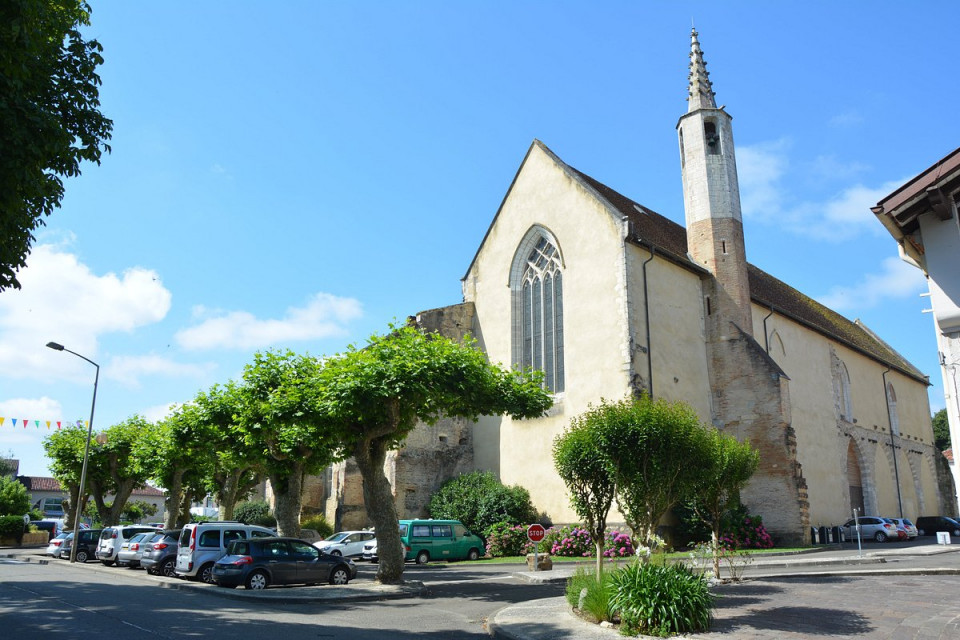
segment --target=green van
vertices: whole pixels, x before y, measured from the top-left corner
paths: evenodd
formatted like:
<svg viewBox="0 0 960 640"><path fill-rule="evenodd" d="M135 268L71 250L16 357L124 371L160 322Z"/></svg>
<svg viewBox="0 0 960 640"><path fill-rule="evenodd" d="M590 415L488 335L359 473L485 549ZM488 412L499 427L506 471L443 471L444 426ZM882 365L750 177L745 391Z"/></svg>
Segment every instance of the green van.
<svg viewBox="0 0 960 640"><path fill-rule="evenodd" d="M405 560L415 560L417 564L424 564L432 560L476 560L484 554L485 548L482 539L472 533L458 520L428 520L399 520L400 535L405 551Z"/></svg>

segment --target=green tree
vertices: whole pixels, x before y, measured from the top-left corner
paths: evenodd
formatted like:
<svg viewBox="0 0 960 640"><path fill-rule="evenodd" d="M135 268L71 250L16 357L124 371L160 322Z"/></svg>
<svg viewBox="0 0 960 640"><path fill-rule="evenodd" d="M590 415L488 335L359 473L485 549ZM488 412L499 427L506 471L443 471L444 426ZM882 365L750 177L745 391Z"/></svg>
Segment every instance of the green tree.
<svg viewBox="0 0 960 640"><path fill-rule="evenodd" d="M551 396L541 387L542 375L504 370L488 362L472 341L462 344L436 334L425 334L414 327L397 328L385 336L374 335L363 349L351 347L344 353L326 360L320 373L321 411L331 428L339 432L339 441L354 458L362 475L365 507L376 528L381 557L377 577L381 583L396 583L402 580L403 562L397 525L398 517L390 485L383 469L387 451L398 447L420 421L433 425L441 416L475 418L481 415L508 414L516 418L540 417L552 403Z"/></svg>
<svg viewBox="0 0 960 640"><path fill-rule="evenodd" d="M752 448L748 442L741 443L731 435L724 434L716 430L708 429L706 433L706 440L710 451L705 466L700 469L700 477L690 503L694 511L711 529L711 537L713 553L713 571L716 578L720 578L720 547L721 523L725 513L739 501L739 493L756 470L759 463L759 452Z"/></svg>
<svg viewBox="0 0 960 640"><path fill-rule="evenodd" d="M476 471L461 475L446 482L431 497L428 507L428 511L432 518L460 520L471 531L482 536L489 526L506 521L511 525L529 524L537 520L538 515L532 504L527 490L518 486L506 486L490 471Z"/></svg>
<svg viewBox="0 0 960 640"><path fill-rule="evenodd" d="M140 500L132 502L128 502L125 506L121 516L125 519L134 522L139 522L148 517L155 515L158 509L155 505L145 501Z"/></svg>
<svg viewBox="0 0 960 640"><path fill-rule="evenodd" d="M22 516L30 511L30 498L24 485L15 479L0 475L0 516L9 515L15 515Z"/></svg>
<svg viewBox="0 0 960 640"><path fill-rule="evenodd" d="M79 29L90 24L90 6L84 0L4 0L0 5L0 176L0 289L21 287L15 275L25 264L36 230L60 203L64 194L63 178L79 175L81 161L100 162L102 152L111 150L105 141L111 138L112 122L100 113L98 66L103 62L101 45L95 40L84 40Z"/></svg>
<svg viewBox="0 0 960 640"><path fill-rule="evenodd" d="M610 461L616 485L616 499L619 508L638 543L650 545L655 539L656 526L672 506L695 490L701 469L709 463L710 453L706 433L693 409L682 402L670 403L663 400L653 400L644 395L614 403L605 402L595 409L595 419L604 426L600 430L600 446Z"/></svg>
<svg viewBox="0 0 960 640"><path fill-rule="evenodd" d="M154 425L137 414L126 420L110 427L99 434L91 444L88 465L88 484L102 523L106 526L118 524L122 513L133 490L144 485L151 475L137 457L137 453L143 449L139 442ZM113 494L113 501L107 504L106 496Z"/></svg>
<svg viewBox="0 0 960 640"><path fill-rule="evenodd" d="M616 491L616 486L613 465L603 446L602 432L610 424L607 420L607 413L602 406L596 409L592 408L574 419L566 431L554 440L552 451L555 467L569 490L571 504L579 517L583 519L587 530L595 543L596 577L602 582L603 550L607 519Z"/></svg>
<svg viewBox="0 0 960 640"><path fill-rule="evenodd" d="M206 491L214 495L219 506L219 519L232 521L236 504L247 497L262 481L265 471L265 457L262 447L237 436L240 429L238 425L239 417L242 412L244 398L241 388L232 381L224 385L216 385L206 392L198 394L194 401L209 444L207 453L213 456L206 475Z"/></svg>
<svg viewBox="0 0 960 640"><path fill-rule="evenodd" d="M87 429L78 422L53 432L42 440L46 456L50 461L49 467L55 479L68 491L69 497L67 502L70 506L66 516L66 528L73 528L75 515L83 512L90 494L89 482L85 487L85 495L81 498L79 494L85 444L87 437ZM79 504L79 511L73 507Z"/></svg>
<svg viewBox="0 0 960 640"><path fill-rule="evenodd" d="M317 359L287 351L282 353L271 351L255 353L253 363L245 367L241 389L242 407L233 435L238 437L261 458L275 496L275 514L280 535L295 536L299 534L302 503L302 486L304 475L318 473L340 457L343 450L336 433L318 413L318 396L317 377L321 365Z"/></svg>
<svg viewBox="0 0 960 640"><path fill-rule="evenodd" d="M209 435L199 417L197 408L192 405L181 405L169 416L143 432L135 443L134 458L140 469L151 480L168 491L165 500L166 528L174 528L189 522L189 508L193 500L205 496L205 481L215 455Z"/></svg>
<svg viewBox="0 0 960 640"><path fill-rule="evenodd" d="M952 447L947 414L945 407L936 413L931 417L935 442L934 443L938 450L944 451Z"/></svg>

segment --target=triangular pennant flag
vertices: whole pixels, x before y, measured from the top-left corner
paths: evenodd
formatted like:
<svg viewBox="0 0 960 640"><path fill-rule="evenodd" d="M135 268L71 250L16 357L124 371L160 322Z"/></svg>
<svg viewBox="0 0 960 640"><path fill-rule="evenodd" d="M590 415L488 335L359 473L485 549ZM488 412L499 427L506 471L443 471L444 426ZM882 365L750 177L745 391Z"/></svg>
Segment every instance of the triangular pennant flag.
<svg viewBox="0 0 960 640"><path fill-rule="evenodd" d="M27 428L28 419L21 419L21 421L23 425L24 428Z"/></svg>
<svg viewBox="0 0 960 640"><path fill-rule="evenodd" d="M46 421L46 428L49 430L51 426L51 421Z"/></svg>
<svg viewBox="0 0 960 640"><path fill-rule="evenodd" d="M38 430L39 428L40 420L35 420L35 425Z"/></svg>
<svg viewBox="0 0 960 640"><path fill-rule="evenodd" d="M83 421L83 426L88 428L89 426L89 422L87 421Z"/></svg>
<svg viewBox="0 0 960 640"><path fill-rule="evenodd" d="M16 427L17 419L12 419L13 426Z"/></svg>
<svg viewBox="0 0 960 640"><path fill-rule="evenodd" d="M57 421L56 423L58 430L61 429L61 421Z"/></svg>
<svg viewBox="0 0 960 640"><path fill-rule="evenodd" d="M0 426L2 426L6 418L4 417L0 417Z"/></svg>

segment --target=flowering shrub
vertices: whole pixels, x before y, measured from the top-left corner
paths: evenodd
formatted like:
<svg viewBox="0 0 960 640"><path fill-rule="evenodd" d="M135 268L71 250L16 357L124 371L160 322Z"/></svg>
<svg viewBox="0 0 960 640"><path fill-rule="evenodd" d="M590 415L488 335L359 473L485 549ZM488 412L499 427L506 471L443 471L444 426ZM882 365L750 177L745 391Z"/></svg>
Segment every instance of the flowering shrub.
<svg viewBox="0 0 960 640"><path fill-rule="evenodd" d="M629 557L635 553L633 542L629 535L615 530L606 533L603 556L608 558Z"/></svg>
<svg viewBox="0 0 960 640"><path fill-rule="evenodd" d="M748 549L752 548L765 549L774 547L773 541L763 525L761 517L756 515L743 515L742 517L731 522L726 532L721 536L720 543L730 549Z"/></svg>
<svg viewBox="0 0 960 640"><path fill-rule="evenodd" d="M557 556L590 558L594 556L595 550L592 538L586 530L577 525L565 525L548 528L538 550ZM506 522L502 522L489 527L485 532L487 543L487 554L492 557L517 556L533 553L535 545L527 539L527 527L523 525L512 525ZM603 556L607 558L618 558L631 557L635 552L635 547L629 535L616 530L609 530L605 536Z"/></svg>
<svg viewBox="0 0 960 640"><path fill-rule="evenodd" d="M558 535L554 537L550 550L553 555L569 557L591 557L594 553L594 543L589 533L585 530L579 527L567 525L559 528Z"/></svg>
<svg viewBox="0 0 960 640"><path fill-rule="evenodd" d="M486 547L487 555L493 557L518 556L533 552L533 544L527 538L527 527L522 525L512 525L506 521L489 526L485 533L487 543Z"/></svg>

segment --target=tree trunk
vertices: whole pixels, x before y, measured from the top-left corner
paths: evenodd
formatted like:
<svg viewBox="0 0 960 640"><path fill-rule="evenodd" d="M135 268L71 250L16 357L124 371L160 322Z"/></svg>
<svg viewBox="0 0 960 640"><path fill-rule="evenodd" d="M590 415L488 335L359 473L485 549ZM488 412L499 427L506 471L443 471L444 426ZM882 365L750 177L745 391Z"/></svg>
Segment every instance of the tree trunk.
<svg viewBox="0 0 960 640"><path fill-rule="evenodd" d="M713 558L713 572L714 578L719 579L720 577L720 558L719 535L719 528L714 528L711 533Z"/></svg>
<svg viewBox="0 0 960 640"><path fill-rule="evenodd" d="M82 506L79 500L79 485L74 483L68 483L69 497L68 502L67 519L64 526L65 530L73 530L76 526L75 521L79 521L82 517Z"/></svg>
<svg viewBox="0 0 960 640"><path fill-rule="evenodd" d="M598 582L602 582L603 562L602 558L603 554L603 541L602 537L595 537L596 563L596 569L595 576Z"/></svg>
<svg viewBox="0 0 960 640"><path fill-rule="evenodd" d="M182 500L183 488L183 478L184 472L181 468L174 472L165 502L166 518L165 523L165 527L169 529L176 528L177 522L180 512L180 505Z"/></svg>
<svg viewBox="0 0 960 640"><path fill-rule="evenodd" d="M390 484L383 470L386 453L386 443L380 439L372 438L360 442L355 447L353 453L363 479L363 492L365 505L368 515L374 523L378 546L379 565L377 575L378 582L385 584L399 584L403 582L404 554L402 550L398 527L398 517Z"/></svg>
<svg viewBox="0 0 960 640"><path fill-rule="evenodd" d="M269 475L275 498L274 514L278 524L278 535L298 537L300 532L300 521L302 498L303 462L292 463L292 469L288 475L282 476L273 473Z"/></svg>

